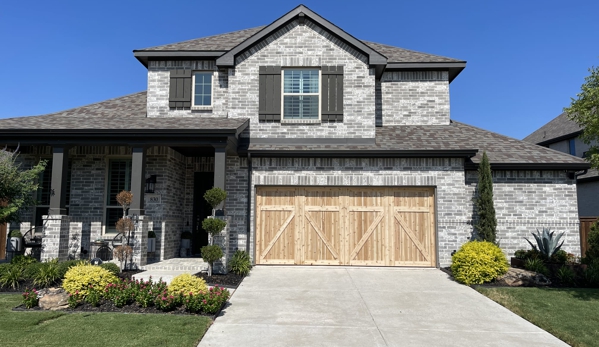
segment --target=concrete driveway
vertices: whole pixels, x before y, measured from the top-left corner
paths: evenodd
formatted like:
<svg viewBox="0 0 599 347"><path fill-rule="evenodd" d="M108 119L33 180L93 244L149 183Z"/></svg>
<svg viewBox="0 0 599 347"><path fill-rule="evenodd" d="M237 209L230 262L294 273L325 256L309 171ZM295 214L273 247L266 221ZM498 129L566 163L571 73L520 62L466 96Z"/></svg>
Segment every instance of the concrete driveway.
<svg viewBox="0 0 599 347"><path fill-rule="evenodd" d="M206 333L199 346L568 346L565 343L469 288L451 281L445 273L436 269L360 268L330 267L263 267L255 267L231 298L231 302Z"/></svg>

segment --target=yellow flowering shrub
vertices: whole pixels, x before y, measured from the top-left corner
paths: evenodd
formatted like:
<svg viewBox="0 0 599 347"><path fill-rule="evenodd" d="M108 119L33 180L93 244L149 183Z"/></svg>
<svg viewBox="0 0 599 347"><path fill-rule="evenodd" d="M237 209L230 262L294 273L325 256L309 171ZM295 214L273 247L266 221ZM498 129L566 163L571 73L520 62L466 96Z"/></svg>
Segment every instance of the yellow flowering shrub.
<svg viewBox="0 0 599 347"><path fill-rule="evenodd" d="M109 271L99 266L89 265L78 265L70 268L66 273L63 282L63 289L70 294L74 294L78 291L79 295L86 296L90 285L98 289L104 289L107 284L111 283L115 283L120 279Z"/></svg>
<svg viewBox="0 0 599 347"><path fill-rule="evenodd" d="M182 274L175 277L168 286L168 290L169 294L177 294L181 293L182 295L187 296L191 293L194 295L196 295L200 293L204 293L208 291L208 287L205 281L201 278L194 276L190 274Z"/></svg>
<svg viewBox="0 0 599 347"><path fill-rule="evenodd" d="M454 278L459 282L467 285L476 284L480 284L494 280L507 272L509 267L506 257L498 246L490 242L482 241L472 241L464 244L452 257L452 263L451 268Z"/></svg>

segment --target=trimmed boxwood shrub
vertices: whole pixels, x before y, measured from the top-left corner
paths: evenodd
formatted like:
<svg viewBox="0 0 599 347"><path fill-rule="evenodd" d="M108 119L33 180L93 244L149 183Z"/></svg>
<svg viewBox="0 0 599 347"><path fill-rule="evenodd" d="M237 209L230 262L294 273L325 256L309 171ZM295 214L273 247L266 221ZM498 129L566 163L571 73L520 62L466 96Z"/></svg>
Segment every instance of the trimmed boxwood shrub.
<svg viewBox="0 0 599 347"><path fill-rule="evenodd" d="M493 243L485 241L472 241L464 244L452 257L452 263L451 268L454 278L459 282L467 285L476 284L482 284L493 280L504 274L508 271L509 267L506 257L499 247Z"/></svg>
<svg viewBox="0 0 599 347"><path fill-rule="evenodd" d="M117 264L108 262L100 265L100 267L109 271L117 277L120 272L120 268Z"/></svg>

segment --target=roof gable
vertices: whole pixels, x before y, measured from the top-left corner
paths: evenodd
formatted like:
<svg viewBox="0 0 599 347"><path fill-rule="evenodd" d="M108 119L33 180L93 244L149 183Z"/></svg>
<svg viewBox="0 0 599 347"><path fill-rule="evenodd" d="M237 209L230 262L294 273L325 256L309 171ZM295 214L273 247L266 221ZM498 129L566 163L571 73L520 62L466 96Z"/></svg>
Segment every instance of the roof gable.
<svg viewBox="0 0 599 347"><path fill-rule="evenodd" d="M387 58L373 49L314 12L303 5L300 5L292 10L241 43L216 60L217 65L222 66L234 66L235 62L235 56L248 49L270 35L272 33L296 18L302 20L306 17L368 56L369 64L374 65L385 65L387 62Z"/></svg>

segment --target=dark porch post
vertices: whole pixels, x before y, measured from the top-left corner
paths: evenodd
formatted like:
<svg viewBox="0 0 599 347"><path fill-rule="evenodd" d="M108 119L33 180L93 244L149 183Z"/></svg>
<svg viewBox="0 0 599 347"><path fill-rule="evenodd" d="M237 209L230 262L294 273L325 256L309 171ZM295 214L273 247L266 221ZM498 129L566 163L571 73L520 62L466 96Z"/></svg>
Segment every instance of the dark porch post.
<svg viewBox="0 0 599 347"><path fill-rule="evenodd" d="M50 205L48 215L66 215L66 195L67 183L68 161L68 156L69 146L55 146L53 149L52 165L51 188Z"/></svg>
<svg viewBox="0 0 599 347"><path fill-rule="evenodd" d="M215 150L214 173L214 186L225 190L226 168L226 145L218 146L214 145ZM223 206L222 202L215 210L222 210Z"/></svg>
<svg viewBox="0 0 599 347"><path fill-rule="evenodd" d="M145 181L146 151L146 147L132 147L132 161L131 184L131 193L134 195L130 206L129 215L135 215L140 216L145 214L144 205Z"/></svg>

